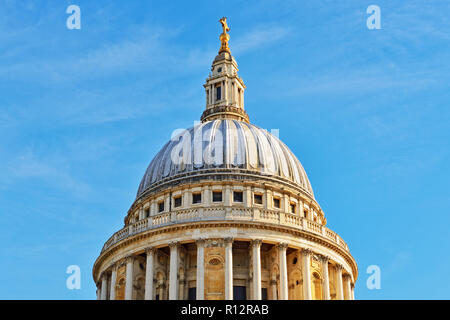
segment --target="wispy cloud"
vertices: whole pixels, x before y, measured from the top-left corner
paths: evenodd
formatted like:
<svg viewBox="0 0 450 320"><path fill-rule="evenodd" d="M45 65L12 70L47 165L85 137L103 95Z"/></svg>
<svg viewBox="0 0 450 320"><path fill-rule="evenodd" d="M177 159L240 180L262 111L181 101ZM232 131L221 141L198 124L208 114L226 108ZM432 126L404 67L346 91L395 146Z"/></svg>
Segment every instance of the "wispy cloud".
<svg viewBox="0 0 450 320"><path fill-rule="evenodd" d="M290 33L290 29L281 26L275 25L270 26L266 25L262 26L260 25L256 25L247 33L237 38L232 44L233 48L233 52L237 54L241 54L264 47L268 47L274 44L279 40L289 35Z"/></svg>
<svg viewBox="0 0 450 320"><path fill-rule="evenodd" d="M61 157L52 159L48 159L40 157L31 150L29 150L19 156L10 163L8 167L10 174L9 178L12 179L28 180L35 179L41 184L69 191L76 197L82 197L90 193L91 187L87 184L74 178L70 173L70 163L65 159Z"/></svg>

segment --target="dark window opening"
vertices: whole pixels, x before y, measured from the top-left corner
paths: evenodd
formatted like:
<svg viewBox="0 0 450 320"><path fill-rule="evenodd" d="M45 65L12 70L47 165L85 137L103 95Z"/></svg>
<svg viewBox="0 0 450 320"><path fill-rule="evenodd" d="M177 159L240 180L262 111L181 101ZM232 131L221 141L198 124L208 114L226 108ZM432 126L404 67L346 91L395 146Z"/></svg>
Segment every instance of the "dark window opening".
<svg viewBox="0 0 450 320"><path fill-rule="evenodd" d="M221 98L221 86L217 86L216 89L216 99L217 101L221 100L222 96Z"/></svg>
<svg viewBox="0 0 450 320"><path fill-rule="evenodd" d="M280 199L278 198L274 198L273 201L274 207L276 208L280 208Z"/></svg>
<svg viewBox="0 0 450 320"><path fill-rule="evenodd" d="M189 288L188 291L188 300L196 300L196 287L192 287L194 288Z"/></svg>
<svg viewBox="0 0 450 320"><path fill-rule="evenodd" d="M268 300L268 297L267 288L262 288L261 291L262 289L261 296L261 300Z"/></svg>
<svg viewBox="0 0 450 320"><path fill-rule="evenodd" d="M296 205L294 204L290 204L291 213L295 214L296 209Z"/></svg>
<svg viewBox="0 0 450 320"><path fill-rule="evenodd" d="M164 210L164 201L162 201L158 203L158 212L163 212Z"/></svg>
<svg viewBox="0 0 450 320"><path fill-rule="evenodd" d="M262 199L262 195L260 194L255 194L254 197L254 203L257 204L261 204L263 203Z"/></svg>
<svg viewBox="0 0 450 320"><path fill-rule="evenodd" d="M179 197L175 197L174 200L174 207L180 207L182 204L182 199L180 195Z"/></svg>
<svg viewBox="0 0 450 320"><path fill-rule="evenodd" d="M201 193L195 193L197 194L193 194L193 198L192 203L195 204L201 203Z"/></svg>
<svg viewBox="0 0 450 320"><path fill-rule="evenodd" d="M239 191L234 191L233 194L233 201L236 202L243 202L243 192Z"/></svg>
<svg viewBox="0 0 450 320"><path fill-rule="evenodd" d="M148 208L144 210L144 218L145 218L149 217L150 213L150 211Z"/></svg>
<svg viewBox="0 0 450 320"><path fill-rule="evenodd" d="M213 202L221 202L222 200L222 191L213 191Z"/></svg>
<svg viewBox="0 0 450 320"><path fill-rule="evenodd" d="M244 286L233 286L233 299L236 300L246 300L246 287Z"/></svg>

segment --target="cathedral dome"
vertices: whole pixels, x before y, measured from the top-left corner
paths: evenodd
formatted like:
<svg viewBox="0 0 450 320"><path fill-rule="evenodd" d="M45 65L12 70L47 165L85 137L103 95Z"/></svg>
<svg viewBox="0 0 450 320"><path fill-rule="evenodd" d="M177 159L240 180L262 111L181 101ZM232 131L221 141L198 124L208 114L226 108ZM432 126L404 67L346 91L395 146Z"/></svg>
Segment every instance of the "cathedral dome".
<svg viewBox="0 0 450 320"><path fill-rule="evenodd" d="M150 163L140 184L137 194L137 199L147 191L162 183L200 174L204 177L215 176L221 171L228 174L257 175L271 179L282 180L289 184L294 185L313 197L313 191L305 171L300 162L284 143L267 131L252 124L241 121L228 119L217 119L199 124L176 135L168 142L164 146Z"/></svg>
<svg viewBox="0 0 450 320"><path fill-rule="evenodd" d="M193 127L176 131L149 164L139 186L136 198L124 218L124 225L105 242L93 268L93 277L97 287L98 299L199 300L233 300L254 299L287 300L354 299L353 291L358 272L357 266L345 241L335 232L328 228L325 214L316 200L309 180L300 162L287 146L273 133L252 124L245 109L244 96L246 87L228 45L229 28L224 17L219 20L224 30L220 35L221 46L203 86L205 93L205 107L198 122Z"/></svg>

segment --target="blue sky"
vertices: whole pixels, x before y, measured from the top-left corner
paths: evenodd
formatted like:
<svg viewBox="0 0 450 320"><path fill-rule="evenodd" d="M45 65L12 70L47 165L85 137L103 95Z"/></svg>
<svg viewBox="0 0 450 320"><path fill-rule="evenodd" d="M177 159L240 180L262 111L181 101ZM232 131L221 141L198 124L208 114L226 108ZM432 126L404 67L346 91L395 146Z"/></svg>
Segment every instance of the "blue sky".
<svg viewBox="0 0 450 320"><path fill-rule="evenodd" d="M22 1L0 0L0 226L0 299L95 299L95 288L91 274L92 265L108 237L123 226L123 219L136 194L139 182L149 162L176 128L187 128L199 119L204 107L203 84L219 47L220 17L227 16L231 32L230 46L247 87L245 102L252 123L267 129L279 129L280 137L298 157L307 171L318 201L326 214L329 226L346 240L359 266L356 299L448 299L450 260L450 218L449 163L450 83L450 3L446 1L236 1ZM66 267L73 264L80 265L82 276L81 290L66 290ZM68 30L66 9L71 3L81 7L81 30ZM368 30L366 9L371 3L381 7L381 30ZM370 264L381 267L381 290L368 290L366 269Z"/></svg>

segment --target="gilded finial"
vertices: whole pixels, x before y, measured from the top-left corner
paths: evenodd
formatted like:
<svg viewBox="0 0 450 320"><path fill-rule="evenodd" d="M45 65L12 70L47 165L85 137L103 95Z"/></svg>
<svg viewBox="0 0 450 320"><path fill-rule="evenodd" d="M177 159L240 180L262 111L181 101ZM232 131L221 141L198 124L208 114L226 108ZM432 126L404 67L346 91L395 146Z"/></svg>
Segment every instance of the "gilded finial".
<svg viewBox="0 0 450 320"><path fill-rule="evenodd" d="M227 24L226 20L227 18L226 17L222 17L219 21L221 23L223 30L222 34L220 34L221 47L219 51L219 54L223 52L229 52L230 54L230 50L228 46L228 42L230 38L229 34L226 32L230 30L230 29Z"/></svg>

